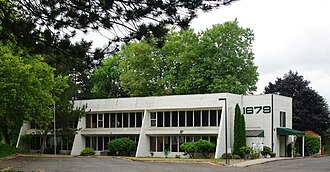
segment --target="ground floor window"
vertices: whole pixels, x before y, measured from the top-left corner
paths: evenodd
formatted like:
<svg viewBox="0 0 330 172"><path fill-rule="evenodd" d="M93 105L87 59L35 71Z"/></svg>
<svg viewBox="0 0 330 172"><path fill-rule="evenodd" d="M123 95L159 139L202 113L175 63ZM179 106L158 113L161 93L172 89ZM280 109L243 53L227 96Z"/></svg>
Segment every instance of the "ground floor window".
<svg viewBox="0 0 330 172"><path fill-rule="evenodd" d="M97 151L101 151L108 150L107 144L112 140L119 138L123 138L125 137L129 138L137 143L138 143L139 137L139 135L118 135L116 136L112 135L109 135L105 136L86 136L85 139L85 147L88 147L93 149Z"/></svg>
<svg viewBox="0 0 330 172"><path fill-rule="evenodd" d="M57 136L56 139L57 145L56 143L57 149L58 150L72 150L73 142L73 136L72 138L68 138L60 136ZM33 150L40 150L43 140L43 136L41 135L27 135L23 137L27 138L26 139L26 141L30 143L30 149ZM46 142L45 152L47 153L48 150L53 153L53 149L50 148L54 148L54 136L50 135L49 135L45 138L47 139Z"/></svg>
<svg viewBox="0 0 330 172"><path fill-rule="evenodd" d="M150 151L153 152L162 152L166 149L171 151L169 152L184 152L180 149L180 145L186 142L194 142L200 140L200 139L207 140L215 144L216 144L217 136L150 136Z"/></svg>

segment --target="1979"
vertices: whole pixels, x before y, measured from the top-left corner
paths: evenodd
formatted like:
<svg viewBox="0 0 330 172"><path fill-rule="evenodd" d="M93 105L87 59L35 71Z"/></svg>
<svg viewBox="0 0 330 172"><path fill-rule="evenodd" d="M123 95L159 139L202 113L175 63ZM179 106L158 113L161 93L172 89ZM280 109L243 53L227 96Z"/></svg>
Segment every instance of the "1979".
<svg viewBox="0 0 330 172"><path fill-rule="evenodd" d="M256 106L252 107L244 107L243 110L243 114L259 114L261 111L266 114L269 113L271 113L271 106Z"/></svg>

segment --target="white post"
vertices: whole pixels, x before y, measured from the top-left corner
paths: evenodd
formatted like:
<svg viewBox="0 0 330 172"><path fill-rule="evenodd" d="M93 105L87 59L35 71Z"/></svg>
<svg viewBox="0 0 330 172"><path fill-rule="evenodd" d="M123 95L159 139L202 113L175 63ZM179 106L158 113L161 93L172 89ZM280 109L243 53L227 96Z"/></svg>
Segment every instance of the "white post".
<svg viewBox="0 0 330 172"><path fill-rule="evenodd" d="M55 102L54 104L54 108L53 106L54 110L54 155L56 155L57 142L56 137L56 126L55 113Z"/></svg>
<svg viewBox="0 0 330 172"><path fill-rule="evenodd" d="M303 158L305 154L304 153L304 137L303 135L302 142L302 156Z"/></svg>

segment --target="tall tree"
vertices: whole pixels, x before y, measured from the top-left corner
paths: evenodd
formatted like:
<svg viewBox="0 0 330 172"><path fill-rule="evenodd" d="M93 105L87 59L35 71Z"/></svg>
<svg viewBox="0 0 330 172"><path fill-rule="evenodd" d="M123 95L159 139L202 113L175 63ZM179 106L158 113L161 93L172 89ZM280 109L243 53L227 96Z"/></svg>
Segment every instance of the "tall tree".
<svg viewBox="0 0 330 172"><path fill-rule="evenodd" d="M240 153L240 148L246 146L246 137L245 120L244 116L241 112L240 107L237 103L236 105L235 108L235 112L234 129L234 143L233 148L234 146L233 154L239 155Z"/></svg>
<svg viewBox="0 0 330 172"><path fill-rule="evenodd" d="M171 32L167 37L163 47L157 48L157 39L152 37L146 38L140 42L136 43L132 43L124 47L119 54L123 59L121 65L123 69L121 76L121 83L123 87L132 96L166 95L173 94L182 94L203 93L226 92L241 94L249 93L256 89L256 83L258 79L257 67L253 63L254 55L251 48L254 37L251 30L239 27L237 20L219 25L215 25L210 29L197 34L190 30L185 30L177 32Z"/></svg>
<svg viewBox="0 0 330 172"><path fill-rule="evenodd" d="M310 82L306 80L305 81L303 76L298 74L298 72L292 72L291 70L281 78L277 78L274 84L270 82L265 88L265 93L273 93L285 96L292 97L293 101L293 128L299 130L312 130L320 134L328 128L329 128L330 117L329 116L329 109L327 104L324 98L318 94L315 90L309 87Z"/></svg>
<svg viewBox="0 0 330 172"><path fill-rule="evenodd" d="M54 72L55 69L50 67L49 65L45 63L40 55L29 55L27 51L21 49L14 44L10 44L10 46L5 46L0 43L0 96L1 94L0 103L0 127L2 130L3 135L7 144L11 144L11 136L18 136L16 132L22 125L24 121L30 121L34 120L37 121L39 126L46 126L50 124L53 119L53 111L52 106L57 98L67 86L67 77L59 76L55 77Z"/></svg>

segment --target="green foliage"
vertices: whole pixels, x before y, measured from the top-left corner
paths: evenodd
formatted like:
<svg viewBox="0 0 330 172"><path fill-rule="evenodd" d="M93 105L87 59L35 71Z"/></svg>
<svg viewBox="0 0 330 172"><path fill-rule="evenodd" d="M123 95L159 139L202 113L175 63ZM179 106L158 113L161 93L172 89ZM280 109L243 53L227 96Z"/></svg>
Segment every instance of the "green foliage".
<svg viewBox="0 0 330 172"><path fill-rule="evenodd" d="M81 151L80 155L83 156L91 156L95 155L95 150L94 150L91 148L87 147Z"/></svg>
<svg viewBox="0 0 330 172"><path fill-rule="evenodd" d="M136 150L136 142L128 138L118 138L114 140L113 140L108 143L108 147L110 152L110 154L114 155L125 156L133 156L133 154Z"/></svg>
<svg viewBox="0 0 330 172"><path fill-rule="evenodd" d="M256 159L260 157L260 153L258 152L252 152L250 155L251 160L252 159Z"/></svg>
<svg viewBox="0 0 330 172"><path fill-rule="evenodd" d="M184 143L180 145L180 149L181 149L186 153L184 154L188 154L190 158L194 158L194 154L195 154L197 150L195 145L194 142L187 142L185 143Z"/></svg>
<svg viewBox="0 0 330 172"><path fill-rule="evenodd" d="M166 159L170 153L170 152L169 148L164 149L164 152L163 152Z"/></svg>
<svg viewBox="0 0 330 172"><path fill-rule="evenodd" d="M219 25L214 25L212 28L197 34L191 29L177 32L173 31L166 36L164 44L160 49L157 45L157 39L153 37L149 37L137 43L132 43L123 47L121 51L117 54L122 57L121 67L122 71L120 78L122 87L132 96L142 96L161 95L182 94L203 93L226 92L241 94L245 94L256 89L256 83L258 79L257 67L253 64L252 41L255 39L251 30L239 27L237 20Z"/></svg>
<svg viewBox="0 0 330 172"><path fill-rule="evenodd" d="M209 153L214 152L215 150L216 145L213 143L206 140L199 140L196 142L194 142L195 147L196 151L197 152L202 154L204 158L208 158Z"/></svg>
<svg viewBox="0 0 330 172"><path fill-rule="evenodd" d="M320 137L315 135L305 134L305 147L304 151L305 155L311 155L319 153L320 149ZM300 155L302 154L302 137L298 137L296 140L295 145L297 150Z"/></svg>
<svg viewBox="0 0 330 172"><path fill-rule="evenodd" d="M29 53L13 44L7 45L7 46L0 43L0 92L1 96L0 105L0 127L5 138L7 144L10 144L10 135L18 135L17 131L22 125L24 120L29 121L35 121L39 127L43 129L48 127L51 123L53 119L53 111L52 106L57 98L67 86L67 77L57 76L56 78L54 74L55 69L51 67L43 61L43 58L39 55L29 55Z"/></svg>
<svg viewBox="0 0 330 172"><path fill-rule="evenodd" d="M246 146L246 136L245 121L244 116L241 112L240 108L238 104L236 104L235 108L235 112L234 129L234 147L233 154L241 155L240 152L240 148Z"/></svg>
<svg viewBox="0 0 330 172"><path fill-rule="evenodd" d="M267 157L267 155L269 155L269 157L272 152L271 148L267 146L264 146L262 152L261 150L261 154L263 157Z"/></svg>
<svg viewBox="0 0 330 172"><path fill-rule="evenodd" d="M240 155L233 154L232 157L232 159L240 159L241 158Z"/></svg>
<svg viewBox="0 0 330 172"><path fill-rule="evenodd" d="M221 157L221 158L226 159L232 159L232 154L230 153L225 154L227 153L223 153Z"/></svg>
<svg viewBox="0 0 330 172"><path fill-rule="evenodd" d="M29 152L29 151L18 149L16 147L8 145L9 144L1 144L0 142L0 158L1 158L15 154L19 153L20 154L28 154Z"/></svg>
<svg viewBox="0 0 330 172"><path fill-rule="evenodd" d="M298 74L298 72L292 72L291 70L281 78L277 78L274 84L272 83L265 87L265 93L274 93L279 94L285 96L292 97L292 101L293 129L300 130L300 131L311 130L316 132L319 134L328 129L328 125L330 121L328 104L323 97L319 95L317 91L314 90L309 86L310 82L306 80L305 81L303 76Z"/></svg>
<svg viewBox="0 0 330 172"><path fill-rule="evenodd" d="M245 159L247 159L250 155L252 151L252 150L249 146L246 146L242 147L238 150L240 150L240 153L239 153L241 156L242 157Z"/></svg>

